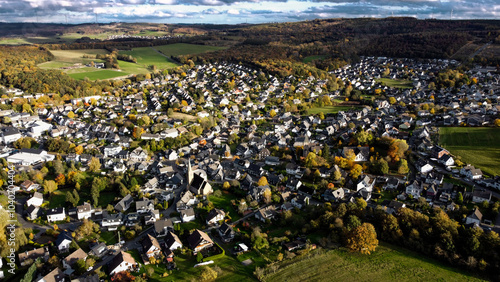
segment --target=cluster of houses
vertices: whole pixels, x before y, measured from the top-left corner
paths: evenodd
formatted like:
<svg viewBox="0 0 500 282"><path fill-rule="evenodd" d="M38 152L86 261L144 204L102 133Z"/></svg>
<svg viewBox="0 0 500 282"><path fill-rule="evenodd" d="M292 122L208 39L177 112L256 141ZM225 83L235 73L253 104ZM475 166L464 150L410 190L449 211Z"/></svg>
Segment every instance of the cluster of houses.
<svg viewBox="0 0 500 282"><path fill-rule="evenodd" d="M499 74L478 70L468 73L477 79L478 84L462 86L457 93L448 89L437 91L428 88L428 83L434 72L453 66L457 62L432 60L422 62L408 59L362 58L360 63L334 71L337 76L357 89L371 91L382 89L387 97L394 97L397 103L375 98L373 103L321 119L317 116L302 116L286 111L283 105L267 105L269 99L283 98L292 91L301 95L308 92L308 97L290 100L295 105L312 101L324 95L334 100L340 93L326 91L326 81L310 76L300 80L292 75L281 79L238 64L224 63L195 66L182 75L172 74L123 86L123 90L138 89L138 93L122 97L111 95L77 98L67 104L36 109L34 115L3 110L0 115L8 124L0 129L1 153L6 160L20 167L32 166L55 159L54 155L42 149L14 149L12 143L23 137L32 137L41 143L48 136L55 137L64 136L84 146L85 154L70 153L62 157L66 162L81 163L84 170L93 156L98 158L105 169L119 173L131 170L142 171L146 181L140 188L144 199L128 195L116 202L112 213L85 202L73 209L62 207L44 210L49 223L62 221L70 217L76 220L91 219L99 223L104 230L116 230L121 226L152 225L155 233L143 237L140 242L144 264L161 254L169 260L173 260L173 251L186 246L196 253L215 245L210 236L201 230L195 230L183 244L174 232L173 225L197 220L195 206L214 191L212 183L236 182L252 201L263 203L270 185L279 187L281 203L264 205L254 211L255 219L265 222L276 217L280 211L298 209L325 201L354 201L357 197L369 201L376 186L397 191L399 200L424 197L434 204L450 209L458 191L475 202L491 201L491 191L478 189L468 194L459 187L443 181L445 172L454 170L465 179L473 181L479 186L499 189L500 179L483 179L481 170L468 165L459 170L453 167L455 161L448 151L434 143L431 136L436 133L432 125L464 125L475 126L491 124L497 115ZM376 137L390 137L406 140L415 155L415 177L408 179L376 176L364 173L356 180L348 178L348 172L336 165L318 168L320 179L330 179L336 173L347 180L345 186L326 190L321 196L303 184L306 169L294 160L271 154L272 147L297 153L296 159L321 151L326 146L335 147L331 140L341 140L344 144L361 129L370 132ZM217 123L186 145L153 154L140 147L131 150L132 134L130 128L113 126L112 121L120 116L126 117L134 113L137 119L147 115L155 124L146 127L141 139L158 141L190 133L198 121L190 123L166 115L162 105L167 103L201 119L218 115ZM19 188L32 194L26 204L26 215L31 221L42 215L43 196L37 183L27 180ZM206 225L219 224L216 232L224 243L233 240L235 233L230 223L225 223L226 213L217 206L206 216ZM135 269L138 264L130 254L119 251L108 266L109 274ZM74 262L90 255L77 249L64 259L64 270L57 268L43 281L61 281L57 277L71 274ZM369 162L370 148L361 146L353 147L346 146L333 154L345 157L354 153L354 163ZM413 80L413 88L403 90L382 86L377 80L384 73L395 79L403 78ZM179 217L162 217L162 210L156 209L152 197L162 201L172 200ZM60 252L67 252L72 239L69 233L62 232L55 243ZM44 248L21 254L23 261L48 257ZM389 213L404 207L404 202L391 201L383 204ZM98 244L91 249L92 255L100 256L108 252L106 245ZM446 110L433 113L420 108L423 104L432 104ZM305 245L301 241L295 241L285 247L292 250ZM409 106L418 106L417 115L409 114ZM264 175L269 185L259 185L258 181ZM266 120L265 129L252 121ZM242 141L230 148L235 135ZM257 99L248 99L250 93L257 93ZM106 145L98 146L91 141L101 141ZM196 88L197 97L188 91ZM4 98L0 103L8 103L10 98ZM480 212L473 215L481 221ZM78 117L69 117L72 111ZM164 125L158 131L157 124Z"/></svg>

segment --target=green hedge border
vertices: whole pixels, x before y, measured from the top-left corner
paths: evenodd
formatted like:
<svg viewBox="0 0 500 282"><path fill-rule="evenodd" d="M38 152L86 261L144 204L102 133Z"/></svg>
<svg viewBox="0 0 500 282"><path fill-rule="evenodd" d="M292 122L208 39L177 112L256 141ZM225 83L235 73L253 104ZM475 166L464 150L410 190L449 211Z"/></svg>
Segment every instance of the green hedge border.
<svg viewBox="0 0 500 282"><path fill-rule="evenodd" d="M203 262L210 261L208 260L213 260L224 257L225 255L225 250L221 247L220 246L218 243L214 242L214 243L218 248L222 250L222 253L215 255L204 258L203 257Z"/></svg>

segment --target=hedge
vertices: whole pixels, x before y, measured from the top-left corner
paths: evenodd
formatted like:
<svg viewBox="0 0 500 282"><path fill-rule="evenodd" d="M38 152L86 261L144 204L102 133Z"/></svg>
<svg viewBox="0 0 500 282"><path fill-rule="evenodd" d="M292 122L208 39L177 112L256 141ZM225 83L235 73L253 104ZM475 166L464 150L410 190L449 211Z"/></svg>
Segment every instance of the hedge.
<svg viewBox="0 0 500 282"><path fill-rule="evenodd" d="M203 257L203 261L207 261L216 259L221 258L225 256L225 250L218 245L219 244L215 242L215 245L217 245L217 247L221 250L223 251L219 254L211 256L204 258Z"/></svg>

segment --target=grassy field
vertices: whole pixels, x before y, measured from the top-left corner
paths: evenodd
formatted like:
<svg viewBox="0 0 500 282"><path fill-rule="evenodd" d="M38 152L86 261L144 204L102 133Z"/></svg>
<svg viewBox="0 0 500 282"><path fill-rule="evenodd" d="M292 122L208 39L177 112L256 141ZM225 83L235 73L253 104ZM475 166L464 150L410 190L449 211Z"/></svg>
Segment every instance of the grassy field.
<svg viewBox="0 0 500 282"><path fill-rule="evenodd" d="M393 246L385 245L377 247L377 251L368 256L359 254L350 253L344 250L335 250L329 251L324 254L316 256L293 263L288 261L281 264L279 270L275 273L266 277L264 281L482 281L463 272L443 265L435 260L429 259L413 252Z"/></svg>
<svg viewBox="0 0 500 282"><path fill-rule="evenodd" d="M158 50L167 56L174 56L192 54L196 54L219 50L226 49L226 47L219 47L215 46L201 45L181 43L172 44L153 47Z"/></svg>
<svg viewBox="0 0 500 282"><path fill-rule="evenodd" d="M104 70L96 70L87 72L71 73L68 75L76 79L81 80L87 78L90 80L98 80L107 79L124 76L128 75L128 73L112 70L106 70L102 69Z"/></svg>
<svg viewBox="0 0 500 282"><path fill-rule="evenodd" d="M308 63L315 60L320 60L324 59L329 56L323 55L312 55L314 56L309 56L305 57L302 59L303 63Z"/></svg>
<svg viewBox="0 0 500 282"><path fill-rule="evenodd" d="M137 59L137 64L144 68L148 68L149 66L154 65L158 68L161 69L171 68L177 66L177 64L171 61L167 58L150 47L138 47L140 48L135 48L130 51L121 51L118 53L123 54L131 55ZM162 46L158 46L157 48ZM121 60L120 63L121 66Z"/></svg>
<svg viewBox="0 0 500 282"><path fill-rule="evenodd" d="M498 142L500 135L500 129L496 128L481 128L459 127L444 127L439 129L439 143L453 154L461 157L464 163L469 163L479 168L485 172L495 175L500 175L500 142Z"/></svg>
<svg viewBox="0 0 500 282"><path fill-rule="evenodd" d="M389 87L405 89L409 89L413 87L412 82L409 80L390 79L388 78L382 78L375 80L388 86Z"/></svg>
<svg viewBox="0 0 500 282"><path fill-rule="evenodd" d="M345 111L358 108L360 107L350 106L326 106L324 107L318 107L312 108L307 110L308 114L312 115L317 114L318 114L321 112L326 115L327 114L335 114L339 112L340 111Z"/></svg>

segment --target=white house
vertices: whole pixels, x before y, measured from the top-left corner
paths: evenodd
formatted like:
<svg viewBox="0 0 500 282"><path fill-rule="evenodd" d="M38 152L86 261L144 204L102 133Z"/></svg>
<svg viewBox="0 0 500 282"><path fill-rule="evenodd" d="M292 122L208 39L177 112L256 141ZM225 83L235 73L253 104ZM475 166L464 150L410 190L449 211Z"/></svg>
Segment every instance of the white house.
<svg viewBox="0 0 500 282"><path fill-rule="evenodd" d="M47 217L47 221L50 222L63 221L66 217L66 215L64 207L61 207L57 208L51 209L46 212Z"/></svg>
<svg viewBox="0 0 500 282"><path fill-rule="evenodd" d="M225 219L225 212L222 210L221 210L214 208L208 214L206 218L206 222L208 226L209 225L215 224L220 221Z"/></svg>
<svg viewBox="0 0 500 282"><path fill-rule="evenodd" d="M365 175L360 181L357 185L357 191L359 191L364 188L365 189L369 192L372 192L375 182L375 178Z"/></svg>
<svg viewBox="0 0 500 282"><path fill-rule="evenodd" d="M104 148L104 155L105 157L109 157L117 155L122 149L122 147L118 145L109 145Z"/></svg>
<svg viewBox="0 0 500 282"><path fill-rule="evenodd" d="M108 267L109 275L111 276L115 274L116 273L123 271L129 271L134 270L137 265L137 264L134 258L133 258L131 254L122 251L116 255L109 264Z"/></svg>
<svg viewBox="0 0 500 282"><path fill-rule="evenodd" d="M181 210L180 214L181 216L182 222L189 222L195 220L195 213L193 208L187 208L189 209Z"/></svg>
<svg viewBox="0 0 500 282"><path fill-rule="evenodd" d="M480 224L482 219L482 214L477 207L473 212L466 217L465 222L467 224Z"/></svg>
<svg viewBox="0 0 500 282"><path fill-rule="evenodd" d="M166 247L172 251L176 250L177 249L181 249L183 245L182 244L182 243L176 234L170 231L169 231L164 239Z"/></svg>
<svg viewBox="0 0 500 282"><path fill-rule="evenodd" d="M36 207L40 207L43 203L43 196L41 193L37 192L35 192L33 196L29 199L27 200L26 204L28 207L32 205Z"/></svg>
<svg viewBox="0 0 500 282"><path fill-rule="evenodd" d="M426 164L421 167L420 168L420 173L427 173L431 171L432 171L433 167L433 166L429 164Z"/></svg>
<svg viewBox="0 0 500 282"><path fill-rule="evenodd" d="M93 208L89 203L85 202L84 204L77 207L77 217L79 220L86 219L90 218L91 217L94 210Z"/></svg>
<svg viewBox="0 0 500 282"><path fill-rule="evenodd" d="M418 199L419 198L422 191L422 188L417 181L413 181L411 184L406 187L406 194L411 195L416 199Z"/></svg>
<svg viewBox="0 0 500 282"><path fill-rule="evenodd" d="M57 238L55 244L60 252L65 252L69 250L69 247L72 241L72 237L71 236L68 232L64 231L60 233Z"/></svg>

